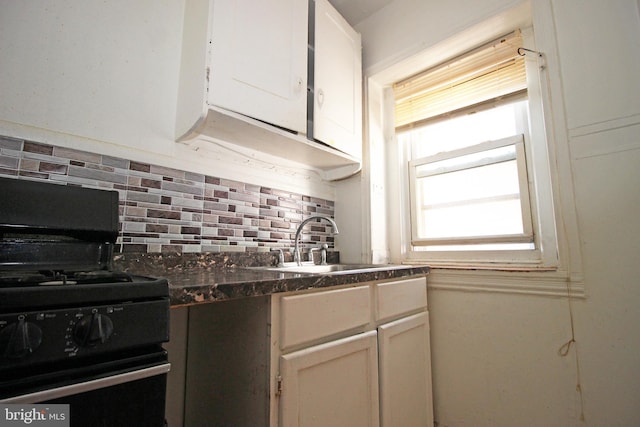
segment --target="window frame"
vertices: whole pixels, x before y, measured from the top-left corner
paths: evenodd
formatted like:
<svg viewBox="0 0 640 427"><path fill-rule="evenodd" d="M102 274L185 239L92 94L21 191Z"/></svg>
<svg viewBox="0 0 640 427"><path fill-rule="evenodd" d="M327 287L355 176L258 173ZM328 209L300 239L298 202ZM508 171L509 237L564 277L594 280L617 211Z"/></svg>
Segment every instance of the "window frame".
<svg viewBox="0 0 640 427"><path fill-rule="evenodd" d="M377 263L399 263L430 266L429 287L434 290L463 291L559 297L586 298L583 280L583 267L572 175L571 160L557 44L555 23L549 1L531 2L527 0L505 9L453 34L407 50L393 58L367 67L365 71L365 145L362 176L364 215L362 226L363 246L362 261ZM556 218L554 240L543 243L546 250L536 263L513 261L505 263L475 262L448 264L441 261L431 262L411 256L407 251L407 221L400 210L409 204L404 190L406 147L399 145L394 132L394 100L391 85L427 66L447 60L452 52L460 52L473 48L475 40L489 40L518 27L524 29L535 26L535 44L528 38L525 47L533 52L525 54L527 63L540 69L541 95L545 102L529 114L544 118L547 145L541 155L549 163L550 176L540 178L535 187L537 193L546 195L540 201L551 206ZM533 222L544 222L545 218L534 217Z"/></svg>
<svg viewBox="0 0 640 427"><path fill-rule="evenodd" d="M498 140L484 142L463 148L416 159L409 160L409 198L411 202L410 210L411 238L411 246L452 245L465 245L493 243L533 243L533 230L530 204L529 187L523 133ZM502 162L515 160L517 165L520 209L523 233L513 234L449 237L420 237L421 222L418 205L421 198L418 193L418 178L440 175L445 173L471 169L476 167L494 165ZM418 167L430 164L505 147L514 145L514 154L492 159L479 159L461 166L449 167L431 172L418 172Z"/></svg>
<svg viewBox="0 0 640 427"><path fill-rule="evenodd" d="M528 118L523 127L529 130L523 134L529 187L531 219L534 246L534 250L497 250L424 251L412 245L411 208L411 197L408 183L410 171L409 164L412 155L410 147L399 147L400 159L399 172L405 177L400 187L402 202L400 213L402 220L401 254L405 263L424 263L436 268L445 268L516 269L525 271L540 270L555 270L560 266L556 220L554 209L553 195L543 101L543 92L540 62L535 58L526 57L525 65L527 74ZM523 44L529 48L534 49L533 27L521 28ZM395 131L393 137L398 144Z"/></svg>

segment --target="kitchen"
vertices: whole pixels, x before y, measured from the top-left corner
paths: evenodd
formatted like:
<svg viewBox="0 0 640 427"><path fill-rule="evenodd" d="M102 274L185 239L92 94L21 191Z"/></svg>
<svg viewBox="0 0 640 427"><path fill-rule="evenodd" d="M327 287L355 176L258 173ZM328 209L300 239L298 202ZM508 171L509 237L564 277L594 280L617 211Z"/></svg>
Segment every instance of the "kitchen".
<svg viewBox="0 0 640 427"><path fill-rule="evenodd" d="M571 282L582 286L584 295L571 298L518 291L535 285L518 275L489 277L477 271L462 272L455 277L433 270L428 279L434 416L439 426L482 425L635 425L639 417L640 360L636 327L640 319L635 306L640 297L633 270L638 251L638 145L640 106L639 4L634 0L603 2L532 0L533 25L545 29L537 48L545 53L555 97L553 130L558 144L561 185L574 212L564 212L573 231L571 253L580 255ZM259 158L252 152L221 145L196 150L175 141L185 2L170 2L103 3L39 2L3 3L0 15L0 136L0 170L4 176L19 168L15 158L27 158L20 164L25 172L65 175L63 159L73 173L95 179L97 172L78 165L100 164L94 157L104 156L111 165L131 161L136 169L162 170L186 180L199 174L214 177L233 197L263 187L282 194L295 194L326 215L334 214L341 234L322 236L340 252L341 262L401 262L390 243L396 239L370 206L385 191L376 170L367 168L375 159L363 161L363 171L343 181L327 181L315 171ZM350 23L362 35L364 80L420 52L522 3L505 0L430 2L395 0L371 15ZM199 246L187 228L178 232L183 251L244 251L242 244ZM558 356L558 349L572 337L571 313L575 338L567 357ZM506 284L502 289L479 290L488 280ZM125 230L132 234L140 231L132 220ZM365 138L365 157L374 138Z"/></svg>

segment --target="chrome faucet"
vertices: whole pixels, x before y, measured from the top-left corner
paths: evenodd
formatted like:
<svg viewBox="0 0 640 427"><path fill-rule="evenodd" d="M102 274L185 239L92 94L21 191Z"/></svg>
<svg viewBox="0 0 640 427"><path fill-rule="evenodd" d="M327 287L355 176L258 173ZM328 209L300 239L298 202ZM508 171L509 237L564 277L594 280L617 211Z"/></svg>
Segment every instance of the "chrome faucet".
<svg viewBox="0 0 640 427"><path fill-rule="evenodd" d="M297 265L301 265L301 258L299 248L299 238L302 230L305 225L312 220L317 219L323 219L327 221L332 225L332 234L339 234L339 231L336 222L332 219L328 217L318 215L314 215L306 219L301 223L297 229L295 236L294 247L294 261Z"/></svg>

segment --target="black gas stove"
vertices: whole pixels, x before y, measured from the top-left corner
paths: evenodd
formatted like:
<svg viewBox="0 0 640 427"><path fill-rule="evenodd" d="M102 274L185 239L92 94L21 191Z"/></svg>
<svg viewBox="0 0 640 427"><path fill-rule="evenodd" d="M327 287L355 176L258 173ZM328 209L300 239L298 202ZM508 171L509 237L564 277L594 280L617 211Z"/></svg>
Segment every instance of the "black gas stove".
<svg viewBox="0 0 640 427"><path fill-rule="evenodd" d="M118 192L0 177L0 402L15 403L55 402L71 404L72 425L120 426L122 420L113 418L122 408L111 407L125 395L141 405L128 405L127 421L137 425L164 426L164 395L168 368L167 355L161 344L169 339L169 308L168 285L165 279L145 277L112 270L112 263L118 232ZM87 406L93 409L84 415L82 409ZM150 408L155 408L155 415L149 416ZM146 397L139 397L142 389Z"/></svg>

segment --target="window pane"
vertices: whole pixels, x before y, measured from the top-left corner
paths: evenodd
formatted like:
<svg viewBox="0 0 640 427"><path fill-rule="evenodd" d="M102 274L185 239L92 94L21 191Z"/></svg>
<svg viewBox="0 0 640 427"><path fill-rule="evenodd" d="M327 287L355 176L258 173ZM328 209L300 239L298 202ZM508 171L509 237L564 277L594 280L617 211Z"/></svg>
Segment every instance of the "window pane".
<svg viewBox="0 0 640 427"><path fill-rule="evenodd" d="M431 238L506 235L523 233L523 226L516 160L504 162L421 178L417 179L417 190L418 238Z"/></svg>
<svg viewBox="0 0 640 427"><path fill-rule="evenodd" d="M522 132L517 128L519 109L528 102L524 100L476 113L438 122L416 129L407 132L410 136L413 148L412 158L426 157L439 153L475 145L481 142L501 139Z"/></svg>
<svg viewBox="0 0 640 427"><path fill-rule="evenodd" d="M424 212L423 217L425 232L424 238L433 238L479 236L490 236L502 234L516 234L522 232L522 223L518 220L520 208L519 199L470 204L464 206L430 209Z"/></svg>

